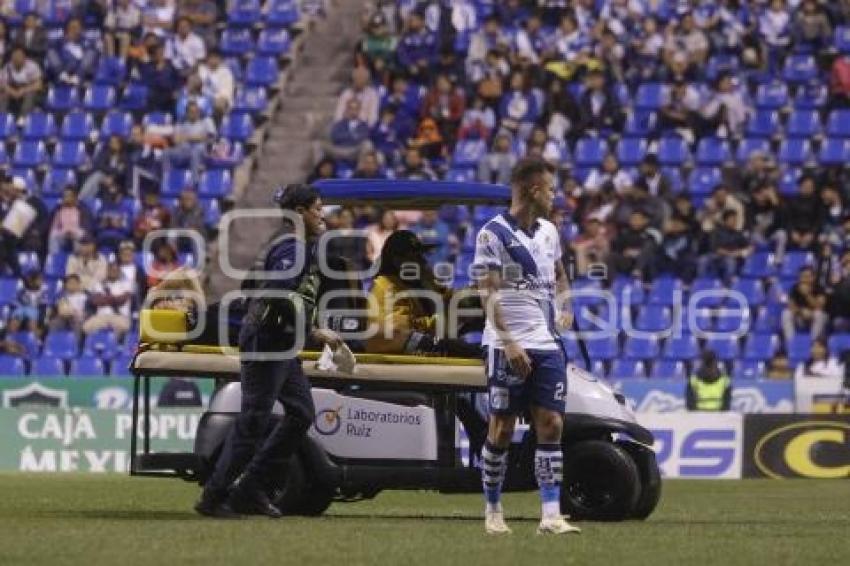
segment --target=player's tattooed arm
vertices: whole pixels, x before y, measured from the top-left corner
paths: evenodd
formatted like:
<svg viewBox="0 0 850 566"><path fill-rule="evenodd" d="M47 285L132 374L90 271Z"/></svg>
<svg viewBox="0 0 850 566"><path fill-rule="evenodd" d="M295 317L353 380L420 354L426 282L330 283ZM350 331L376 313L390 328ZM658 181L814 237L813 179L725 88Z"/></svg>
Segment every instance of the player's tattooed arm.
<svg viewBox="0 0 850 566"><path fill-rule="evenodd" d="M561 329L567 329L571 327L574 316L570 298L570 289L569 280L562 261L556 261L556 302L555 309L559 313L558 324Z"/></svg>

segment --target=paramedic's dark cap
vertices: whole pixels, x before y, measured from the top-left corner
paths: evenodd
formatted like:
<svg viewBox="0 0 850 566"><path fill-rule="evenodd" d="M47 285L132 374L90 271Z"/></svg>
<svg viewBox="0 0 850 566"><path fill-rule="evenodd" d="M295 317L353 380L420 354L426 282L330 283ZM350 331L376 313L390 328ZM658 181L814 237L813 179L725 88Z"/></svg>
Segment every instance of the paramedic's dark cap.
<svg viewBox="0 0 850 566"><path fill-rule="evenodd" d="M309 207L321 196L317 188L307 184L292 184L277 188L273 196L273 202L283 209L294 210L297 206Z"/></svg>

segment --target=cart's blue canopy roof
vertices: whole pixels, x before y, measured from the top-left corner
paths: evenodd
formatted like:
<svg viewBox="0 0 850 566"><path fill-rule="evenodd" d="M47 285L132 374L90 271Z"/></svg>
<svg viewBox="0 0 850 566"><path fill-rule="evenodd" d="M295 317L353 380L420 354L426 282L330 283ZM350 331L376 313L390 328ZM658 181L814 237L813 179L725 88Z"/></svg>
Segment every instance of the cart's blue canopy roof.
<svg viewBox="0 0 850 566"><path fill-rule="evenodd" d="M362 204L415 209L433 208L446 204L473 204L502 205L510 203L510 190L507 186L481 183L441 181L334 179L318 181L314 184L321 192L323 203L328 204Z"/></svg>

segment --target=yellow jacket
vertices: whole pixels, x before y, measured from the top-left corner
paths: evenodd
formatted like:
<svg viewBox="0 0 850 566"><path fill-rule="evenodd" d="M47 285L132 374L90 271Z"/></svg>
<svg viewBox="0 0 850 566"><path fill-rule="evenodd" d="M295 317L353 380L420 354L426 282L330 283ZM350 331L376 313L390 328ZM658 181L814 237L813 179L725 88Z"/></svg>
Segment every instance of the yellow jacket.
<svg viewBox="0 0 850 566"><path fill-rule="evenodd" d="M434 335L438 314L429 315L423 304L428 298L406 297L398 297L399 294L409 290L402 282L391 276L379 275L374 281L370 291L369 324L377 328L374 336L367 341L367 351L375 353L402 353L406 342L413 331ZM450 291L438 291L445 299ZM437 305L437 312L440 313L441 305Z"/></svg>

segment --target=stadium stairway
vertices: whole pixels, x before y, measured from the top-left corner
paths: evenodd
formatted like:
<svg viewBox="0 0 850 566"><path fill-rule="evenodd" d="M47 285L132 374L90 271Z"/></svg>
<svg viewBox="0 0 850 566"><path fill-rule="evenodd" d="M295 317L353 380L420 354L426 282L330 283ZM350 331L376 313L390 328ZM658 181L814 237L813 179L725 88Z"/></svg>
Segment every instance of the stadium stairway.
<svg viewBox="0 0 850 566"><path fill-rule="evenodd" d="M364 0L333 0L325 18L313 22L293 62L282 81L279 103L268 125L264 140L256 156L249 180L234 189L235 209L257 209L267 207L275 187L305 179L313 165L313 142L321 137L329 127L338 96L348 83L353 63L354 49L361 36L360 18L365 6ZM235 221L229 232L228 245L220 241L213 252L207 280L209 300L216 300L229 291L238 288L240 281L227 276L222 270L218 256L227 250L231 265L243 269L251 265L261 243L265 242L278 226L280 222L270 218L244 218Z"/></svg>

